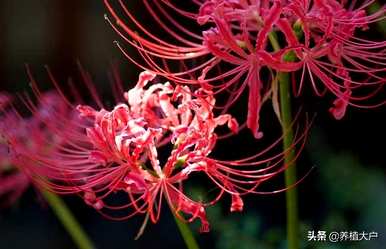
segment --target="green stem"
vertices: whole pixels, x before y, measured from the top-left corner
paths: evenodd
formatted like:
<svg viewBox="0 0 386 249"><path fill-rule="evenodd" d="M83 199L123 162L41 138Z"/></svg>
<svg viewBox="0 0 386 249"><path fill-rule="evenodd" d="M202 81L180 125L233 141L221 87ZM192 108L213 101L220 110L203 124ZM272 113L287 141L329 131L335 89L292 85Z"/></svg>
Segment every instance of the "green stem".
<svg viewBox="0 0 386 249"><path fill-rule="evenodd" d="M65 228L79 249L94 249L95 247L73 215L61 198L54 194L46 190L42 190L41 192L45 199L48 203L54 212L57 217Z"/></svg>
<svg viewBox="0 0 386 249"><path fill-rule="evenodd" d="M297 193L297 189L293 186L297 180L296 174L295 153L293 146L293 140L294 142L292 126L291 95L290 82L288 73L279 73L278 77L279 83L281 113L282 130L284 135L283 142L283 150L288 152L285 155L285 162L287 166L285 173L285 184L288 189L286 192L286 200L287 222L287 231L288 249L299 249L299 223L298 216Z"/></svg>
<svg viewBox="0 0 386 249"><path fill-rule="evenodd" d="M285 184L287 189L286 194L287 230L287 237L288 249L299 249L299 229L298 206L297 190L294 186L297 180L296 173L295 152L293 148L294 137L292 127L293 120L291 106L291 90L289 74L287 73L279 72L277 76L279 84L280 105L282 130L284 135L283 142L283 149L286 153L284 157L287 168L285 171ZM278 42L276 33L272 32L269 35L269 39L274 51L280 51L280 46ZM293 61L295 57L291 56L291 54L287 54L283 59L287 61Z"/></svg>
<svg viewBox="0 0 386 249"><path fill-rule="evenodd" d="M191 230L190 229L187 224L178 219L175 215L173 215L179 230L183 238L188 249L199 249L198 243L196 241Z"/></svg>
<svg viewBox="0 0 386 249"><path fill-rule="evenodd" d="M280 50L280 46L278 42L276 33L275 32L271 32L268 34L268 38L275 52L279 51Z"/></svg>

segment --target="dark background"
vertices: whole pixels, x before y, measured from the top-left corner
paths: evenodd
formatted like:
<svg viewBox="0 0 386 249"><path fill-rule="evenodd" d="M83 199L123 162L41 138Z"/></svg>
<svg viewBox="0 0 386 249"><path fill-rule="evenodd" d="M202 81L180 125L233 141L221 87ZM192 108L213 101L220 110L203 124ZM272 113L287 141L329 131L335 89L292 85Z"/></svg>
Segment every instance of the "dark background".
<svg viewBox="0 0 386 249"><path fill-rule="evenodd" d="M317 166L299 186L300 217L302 222L302 248L348 248L381 249L386 243L386 220L385 147L386 135L385 108L365 110L349 108L344 120L336 121L327 112L332 101L309 96L305 105L306 109L317 114L307 146L299 163L300 176L313 166ZM109 92L106 73L112 61L119 63L123 80L134 83L140 70L127 61L113 43L118 37L103 18L106 11L101 0L80 0L76 1L54 0L1 0L0 8L0 90L14 92L28 89L28 80L24 66L27 62L43 88L49 88L50 84L43 67L47 64L62 83L69 77L79 77L76 61L80 61L91 74L101 93ZM284 194L263 196L251 196L247 198L244 213L232 214L228 211L229 199L225 199L222 204L208 210L208 217L212 225L211 233L196 236L202 248L235 249L255 249L285 248L285 203ZM34 189L30 189L13 207L0 210L0 248L76 248L70 238L49 208ZM149 224L144 234L138 241L133 241L143 217L135 218L126 222L115 222L104 219L76 197L64 197L98 248L161 248L185 248L168 207L164 207L162 217L158 224ZM307 242L307 231L377 231L380 237L369 242L344 243ZM256 144L250 138L250 134L246 131L236 140L219 145L219 154L233 151L237 148L254 153ZM267 134L272 130L272 137L279 136L279 129L273 128L276 121L269 108L264 108L266 118L261 125ZM267 189L276 189L283 186L280 176ZM373 30L372 36L382 35ZM200 189L190 190L199 193ZM191 227L197 231L197 225Z"/></svg>

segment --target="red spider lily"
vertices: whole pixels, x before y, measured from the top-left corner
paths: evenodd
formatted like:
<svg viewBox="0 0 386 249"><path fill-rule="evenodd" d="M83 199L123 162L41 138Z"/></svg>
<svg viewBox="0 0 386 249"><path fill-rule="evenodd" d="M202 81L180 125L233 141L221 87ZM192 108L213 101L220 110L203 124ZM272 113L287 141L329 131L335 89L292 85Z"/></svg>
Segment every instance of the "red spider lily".
<svg viewBox="0 0 386 249"><path fill-rule="evenodd" d="M364 9L374 1L364 1L358 8L355 0L351 4L345 1L325 0L316 1L302 0L285 1L277 0L254 1L220 0L192 1L192 5L196 6L197 12L184 10L179 3L167 0L151 1L143 1L144 5L152 17L173 41L173 43L156 35L135 17L123 0L105 0L105 4L116 21L115 25L108 19L113 28L123 39L136 48L146 64L139 63L129 55L118 45L126 57L144 69L150 70L183 84L199 84L205 88L210 88L214 94L227 91L229 95L229 101L223 106L218 106L226 111L238 98L247 86L249 90L249 97L247 125L257 138L262 136L259 130L259 112L264 101L271 96L274 103L276 94L272 94L276 89L272 83L278 72L293 72L294 95L300 95L307 74L317 96L324 95L317 85L321 84L328 91L334 94L336 98L330 111L336 119L342 118L348 105L360 107L374 107L385 103L372 105L362 103L383 89L385 84L385 55L386 41L376 42L356 36L357 32L366 29L368 25L385 18L384 8L373 14L368 16ZM197 28L202 34L193 33L192 24L184 25L183 18L196 21L202 26ZM122 11L118 12L111 2L116 2ZM176 71L173 62L182 62ZM280 48L275 46L275 36ZM271 73L263 72L267 68ZM298 78L295 72L301 73Z"/></svg>
<svg viewBox="0 0 386 249"><path fill-rule="evenodd" d="M79 105L77 109L81 122L70 118L66 125L72 128L62 132L58 132L55 123L48 127L65 142L53 144L53 153L33 152L23 151L23 158L27 158L38 169L47 169L48 176L41 170L33 175L33 179L41 185L61 194L80 194L86 203L110 219L121 220L140 214L147 214L153 222L157 222L160 216L162 204L165 199L175 215L184 220L186 215L190 217L187 222L200 219L202 232L208 232L209 226L205 211L206 206L214 204L226 193L231 195L231 211L241 211L243 207L242 195L250 193L266 193L255 190L260 184L284 171L287 166L283 161L283 156L287 151L277 155L269 156L271 149L281 142L279 140L261 152L248 158L232 161L225 161L214 159L210 155L218 139L216 127L226 125L235 134L238 130L238 123L228 114L216 116L213 114L214 96L203 89L198 89L194 93L186 86L178 85L174 87L168 83L147 85L156 76L149 72L142 72L137 85L125 94L126 102L117 105L110 111L102 108L98 111L89 106ZM219 188L219 193L215 199L207 203L193 200L184 193L184 185L191 175L199 173L204 175ZM126 198L125 203L116 205L116 194L123 194ZM305 132L297 137L295 144L304 145ZM58 113L54 115L56 122L62 123L67 119ZM167 158L163 156L169 147L170 151Z"/></svg>
<svg viewBox="0 0 386 249"><path fill-rule="evenodd" d="M53 122L53 114L59 114L64 117L69 117L69 110L59 96L52 92L40 96L38 105L32 104L31 100L27 98L24 99L26 105L34 114L30 117L23 117L13 108L10 95L2 94L0 97L1 103L0 110L1 112L0 119L0 196L5 197L4 205L9 206L18 199L30 184L30 178L32 172L46 175L50 175L46 168L35 168L35 165L23 156L25 153L47 155L53 153L54 144L60 143L60 137L47 127L47 124L54 124L59 125L60 123ZM65 127L61 125L58 130Z"/></svg>
<svg viewBox="0 0 386 249"><path fill-rule="evenodd" d="M318 96L323 94L317 87L317 79L331 92L338 98L334 101L334 105L330 110L336 119L340 119L344 116L347 105L362 107L372 107L368 105L359 104L359 102L370 98L385 86L384 72L386 63L385 58L386 41L377 42L354 36L357 31L367 29L369 24L384 19L384 7L374 14L367 16L365 8L375 1L366 1L356 9L355 2L351 3L348 8L336 1L314 1L312 6L310 1L298 2L293 3L289 7L290 11L298 18L297 22L301 25L304 36L304 41L300 42L289 29L285 30L285 23L282 29L288 38L288 45L296 48L300 46L300 49L294 49L297 58L304 62L301 79L298 83L298 95L302 89L304 74L307 69L313 88ZM362 96L353 96L354 91L371 87L376 90ZM360 79L360 81L354 80L352 76ZM384 101L378 105L385 105Z"/></svg>
<svg viewBox="0 0 386 249"><path fill-rule="evenodd" d="M13 118L9 115L4 116L6 117L0 116L0 181L0 196L3 200L2 199L1 205L8 206L14 203L18 199L28 186L29 182L28 177L24 174L20 172L16 172L12 165L12 161L9 157L9 149L3 136L4 129L7 127L14 127ZM11 100L10 95L4 93L0 93L0 110L4 109L10 104Z"/></svg>

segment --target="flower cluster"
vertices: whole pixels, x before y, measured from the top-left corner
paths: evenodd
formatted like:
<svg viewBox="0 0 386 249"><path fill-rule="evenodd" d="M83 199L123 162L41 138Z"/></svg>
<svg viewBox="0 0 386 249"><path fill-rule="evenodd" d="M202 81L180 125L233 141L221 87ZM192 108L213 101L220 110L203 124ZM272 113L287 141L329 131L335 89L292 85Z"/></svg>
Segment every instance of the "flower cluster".
<svg viewBox="0 0 386 249"><path fill-rule="evenodd" d="M21 118L19 113L10 111L1 122L3 129L1 130L12 151L11 164L17 166L25 180L31 178L38 185L60 194L79 194L85 202L103 215L112 219L121 220L140 214L146 214L153 222L157 222L160 216L162 204L165 200L175 215L190 222L198 218L201 222L201 232L208 232L209 226L204 208L215 203L225 194L231 195L230 211L241 211L243 207L242 195L249 193L260 193L256 189L260 184L285 170L288 165L283 162L283 153L272 155L271 149L280 143L280 139L265 150L248 158L233 161L219 160L210 156L219 138L216 128L226 125L230 134L235 134L240 130L237 121L228 114L214 115L215 98L208 90L199 88L193 92L189 87L178 85L174 86L168 82L149 84L157 75L146 71L141 73L137 85L124 94L125 103L118 103L110 112L104 108L97 110L88 105L72 105L59 94L37 92L39 103L35 106L31 99L23 99L25 104L32 113L32 118ZM205 202L194 200L184 192L184 185L193 175L207 178L219 191L212 201ZM298 136L294 144L303 144L305 132ZM6 119L23 127L18 128L11 127ZM124 203L117 204L117 200L124 200Z"/></svg>
<svg viewBox="0 0 386 249"><path fill-rule="evenodd" d="M2 201L2 205L9 205L13 203L24 191L28 185L29 182L27 177L23 174L14 171L11 165L11 160L9 156L9 149L6 141L4 137L0 136L0 197L5 200ZM8 94L0 93L0 110L4 109L11 103L11 98ZM5 127L10 127L11 123L10 121L14 119L14 117L8 116L5 117L1 116L0 119L0 130L2 135Z"/></svg>
<svg viewBox="0 0 386 249"><path fill-rule="evenodd" d="M57 132L62 131L65 126L65 122L59 122L55 119L59 117L64 118L70 118L71 111L58 95L52 91L39 96L39 102L36 106L28 97L23 99L25 106L34 114L29 117L22 117L22 114L16 111L12 103L12 98L9 94L1 93L0 96L0 197L3 197L2 205L10 205L17 200L30 184L32 175L39 173L41 175L51 175L54 171L47 168L38 167L24 155L38 153L42 155L50 156L55 153L55 148L62 142L64 137Z"/></svg>
<svg viewBox="0 0 386 249"><path fill-rule="evenodd" d="M213 0L193 1L197 7L195 12L185 10L182 4L170 0L156 1L143 1L144 5L154 20L171 37L170 42L155 35L147 30L143 23L139 22L122 0L105 0L106 5L117 24L107 20L124 40L137 48L145 63L138 66L154 71L183 84L196 84L212 90L214 94L226 91L229 96L227 103L221 107L226 112L247 87L249 95L247 125L257 138L261 137L259 130L259 114L264 101L271 97L277 107L275 80L279 72L291 72L293 76L293 90L295 95L300 95L305 82L309 82L317 96L322 96L327 91L335 95L336 99L329 111L337 119L342 119L348 106L369 107L384 105L386 101L377 104L363 103L385 88L386 41L372 41L357 35L361 31L367 29L369 24L385 19L385 7L373 14L367 16L366 9L373 1L364 1L359 7L356 2L329 0L267 0L257 1ZM196 33L191 28L194 24L183 25L190 20L196 21L202 33ZM175 71L171 70L174 61L186 61ZM137 62L124 51L122 47L117 44L131 61ZM123 9L122 13L115 10L119 8ZM178 21L184 17L186 22Z"/></svg>

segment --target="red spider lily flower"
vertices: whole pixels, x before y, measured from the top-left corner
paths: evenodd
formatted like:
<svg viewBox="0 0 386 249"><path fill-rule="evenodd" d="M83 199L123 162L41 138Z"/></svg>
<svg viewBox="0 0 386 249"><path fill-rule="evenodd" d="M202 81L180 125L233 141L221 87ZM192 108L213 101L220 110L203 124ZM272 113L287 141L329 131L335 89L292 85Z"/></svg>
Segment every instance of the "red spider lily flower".
<svg viewBox="0 0 386 249"><path fill-rule="evenodd" d="M117 105L110 111L102 108L98 111L88 105L80 105L76 108L82 122L69 120L71 128L59 134L65 143L53 144L55 153L48 154L40 152L22 154L37 168L46 168L50 174L46 177L41 170L33 175L33 179L42 186L61 194L80 194L85 202L106 217L117 220L123 220L139 214L147 214L154 223L160 218L162 204L165 200L175 215L183 220L188 216L187 223L197 219L201 221L201 232L208 232L209 224L204 208L215 203L226 193L231 195L231 211L241 211L243 207L242 195L250 193L262 193L255 189L262 183L284 171L287 166L283 161L284 152L278 155L268 156L271 149L281 142L279 140L265 150L248 158L232 161L218 160L210 157L218 139L216 128L226 124L232 133L236 133L239 128L236 120L227 114L217 116L213 114L214 96L203 88L192 92L188 86L173 86L169 83L147 85L156 75L149 72L142 72L137 85L125 94L126 102ZM214 200L207 203L193 200L184 193L184 185L191 175L200 173L208 177L211 182L219 188L219 193ZM305 132L297 137L295 144L304 145ZM123 204L116 204L119 194L126 198ZM56 120L61 123L63 120L58 113Z"/></svg>
<svg viewBox="0 0 386 249"><path fill-rule="evenodd" d="M12 162L9 157L9 149L6 141L3 136L3 132L6 127L14 127L13 119L10 115L6 115L5 117L1 115L0 118L0 198L2 199L1 204L3 206L9 206L15 202L21 195L25 191L29 184L28 177L24 174L15 171L12 165ZM10 103L12 98L9 94L4 93L0 93L0 110L4 110Z"/></svg>
<svg viewBox="0 0 386 249"><path fill-rule="evenodd" d="M372 107L386 104L383 102L375 105L362 103L384 89L384 82L386 41L371 41L356 35L359 31L367 29L368 25L385 18L385 7L373 14L367 15L365 9L374 1L365 1L360 7L354 2L327 0L314 1L304 0L283 1L279 0L252 1L220 0L192 1L192 5L197 7L195 12L185 10L180 3L168 0L152 1L143 1L144 5L154 20L165 32L165 36L170 36L172 42L155 34L135 17L123 0L104 0L106 5L116 24L107 19L118 34L126 41L137 49L145 63L139 63L118 44L126 57L144 69L150 70L183 84L199 84L205 88L210 88L214 94L227 91L229 95L229 102L217 108L223 108L225 112L239 97L245 88L249 87L249 95L247 125L256 137L261 137L259 130L259 114L262 104L270 97L277 101L272 93L276 91L272 83L278 72L292 72L295 96L300 94L307 75L316 95L322 96L324 92L319 89L319 84L337 97L330 111L336 119L341 119L344 115L347 106ZM193 20L202 25L195 28L201 33L195 33L189 20ZM118 12L113 3L117 3L122 12ZM175 62L180 63L179 67L175 67ZM274 40L276 34L278 45Z"/></svg>
<svg viewBox="0 0 386 249"><path fill-rule="evenodd" d="M294 32L290 32L288 25L283 22L283 30L288 38L289 45L298 49L294 49L297 58L304 62L301 79L297 84L298 95L302 89L304 76L307 72L315 92L319 96L323 94L317 87L318 81L322 83L328 91L332 92L337 97L330 111L336 119L341 119L344 115L348 105L360 107L372 107L359 102L369 99L385 87L384 74L386 70L385 51L386 45L385 41L376 42L356 36L356 32L368 29L368 25L385 18L385 8L383 7L377 12L367 17L365 8L375 1L366 1L357 8L355 2L347 6L337 1L314 1L312 5L310 1L293 1L288 7L297 19L304 35L304 40L300 40L295 37ZM364 95L360 92L369 88L375 89ZM384 101L374 106L384 105ZM359 92L355 96L353 92Z"/></svg>
<svg viewBox="0 0 386 249"><path fill-rule="evenodd" d="M33 104L29 98L24 99L26 105L34 114L29 117L23 117L12 107L11 96L4 94L0 95L0 100L4 100L0 107L1 112L0 119L0 196L5 198L3 204L8 206L15 202L23 193L31 183L30 177L32 173L40 172L45 175L51 175L44 167L38 169L22 155L28 153L37 153L43 155L47 155L53 153L54 144L60 143L59 138L48 126L48 124L54 124L52 113L57 113L64 117L68 115L69 110L59 96L52 91L40 96L38 105ZM62 125L58 129L65 128Z"/></svg>

